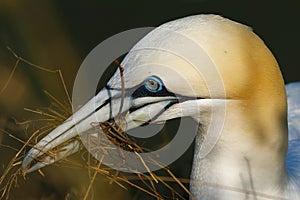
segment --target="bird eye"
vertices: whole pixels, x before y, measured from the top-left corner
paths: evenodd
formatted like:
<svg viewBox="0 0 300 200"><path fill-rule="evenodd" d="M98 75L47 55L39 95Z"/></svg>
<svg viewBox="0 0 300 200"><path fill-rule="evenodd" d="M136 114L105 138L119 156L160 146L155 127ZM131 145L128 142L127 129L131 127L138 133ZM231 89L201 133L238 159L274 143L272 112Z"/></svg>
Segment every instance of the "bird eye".
<svg viewBox="0 0 300 200"><path fill-rule="evenodd" d="M144 86L148 91L153 92L157 92L163 89L162 88L163 85L161 80L153 76L150 77L148 77L144 82Z"/></svg>

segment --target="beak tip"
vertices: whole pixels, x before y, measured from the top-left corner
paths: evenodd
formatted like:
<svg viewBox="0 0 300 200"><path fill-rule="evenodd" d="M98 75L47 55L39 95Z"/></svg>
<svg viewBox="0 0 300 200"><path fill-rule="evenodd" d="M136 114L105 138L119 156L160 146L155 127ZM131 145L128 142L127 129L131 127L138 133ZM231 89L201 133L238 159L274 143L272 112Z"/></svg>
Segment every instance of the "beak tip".
<svg viewBox="0 0 300 200"><path fill-rule="evenodd" d="M21 168L23 175L25 175L35 170L32 169L34 168L36 164L33 164L34 161L40 151L35 150L37 149L32 148L27 154L23 160L21 167Z"/></svg>
<svg viewBox="0 0 300 200"><path fill-rule="evenodd" d="M32 166L31 164L34 160L30 154L28 154L23 161L22 166L21 164L22 175L24 176L43 167L46 165L43 163L38 162L33 164Z"/></svg>
<svg viewBox="0 0 300 200"><path fill-rule="evenodd" d="M25 175L29 173L29 168L30 164L33 160L29 152L25 157L23 161L21 166L22 174Z"/></svg>

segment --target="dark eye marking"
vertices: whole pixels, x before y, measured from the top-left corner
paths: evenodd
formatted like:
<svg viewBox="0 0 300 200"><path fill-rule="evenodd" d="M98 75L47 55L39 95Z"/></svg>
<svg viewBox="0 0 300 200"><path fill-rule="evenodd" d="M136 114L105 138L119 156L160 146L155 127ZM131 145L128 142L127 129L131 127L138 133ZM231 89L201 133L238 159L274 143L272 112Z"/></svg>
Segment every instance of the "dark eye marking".
<svg viewBox="0 0 300 200"><path fill-rule="evenodd" d="M132 92L131 97L135 98L142 97L153 97L160 96L158 97L167 96L176 96L173 93L168 91L161 80L161 79L155 76L151 76L147 78L146 77L145 81L136 88L135 87L133 94Z"/></svg>

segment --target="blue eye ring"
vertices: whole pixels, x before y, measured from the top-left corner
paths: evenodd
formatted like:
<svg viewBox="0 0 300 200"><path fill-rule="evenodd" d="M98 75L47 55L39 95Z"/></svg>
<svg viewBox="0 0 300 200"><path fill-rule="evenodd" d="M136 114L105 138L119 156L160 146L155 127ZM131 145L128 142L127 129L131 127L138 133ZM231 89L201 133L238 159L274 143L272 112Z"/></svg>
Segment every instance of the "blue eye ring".
<svg viewBox="0 0 300 200"><path fill-rule="evenodd" d="M163 86L163 85L162 81L158 78L154 76L149 76L151 77L146 78L143 85L144 85L144 86L148 91L153 92L158 92L162 90Z"/></svg>

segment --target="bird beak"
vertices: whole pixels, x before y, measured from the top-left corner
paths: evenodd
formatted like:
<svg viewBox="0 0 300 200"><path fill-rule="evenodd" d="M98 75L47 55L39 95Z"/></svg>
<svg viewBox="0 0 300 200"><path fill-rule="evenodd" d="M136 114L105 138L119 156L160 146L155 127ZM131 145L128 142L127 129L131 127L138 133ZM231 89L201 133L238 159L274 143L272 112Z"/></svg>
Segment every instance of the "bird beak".
<svg viewBox="0 0 300 200"><path fill-rule="evenodd" d="M158 116L173 102L177 100L175 96L159 97L148 97L132 98L129 94L125 94L122 99L122 92L117 89L110 89L105 87L94 97L76 112L62 124L49 133L47 136L42 139L31 149L23 160L22 167L24 174L26 174L39 169L47 165L51 164L76 152L80 150L81 144L79 140L79 135L82 134L95 127L95 124L99 125L99 123L108 121L114 119L117 115L126 113L125 118L126 124L127 125L121 128L125 131L137 127L145 123L150 121ZM122 103L122 109L120 109Z"/></svg>

